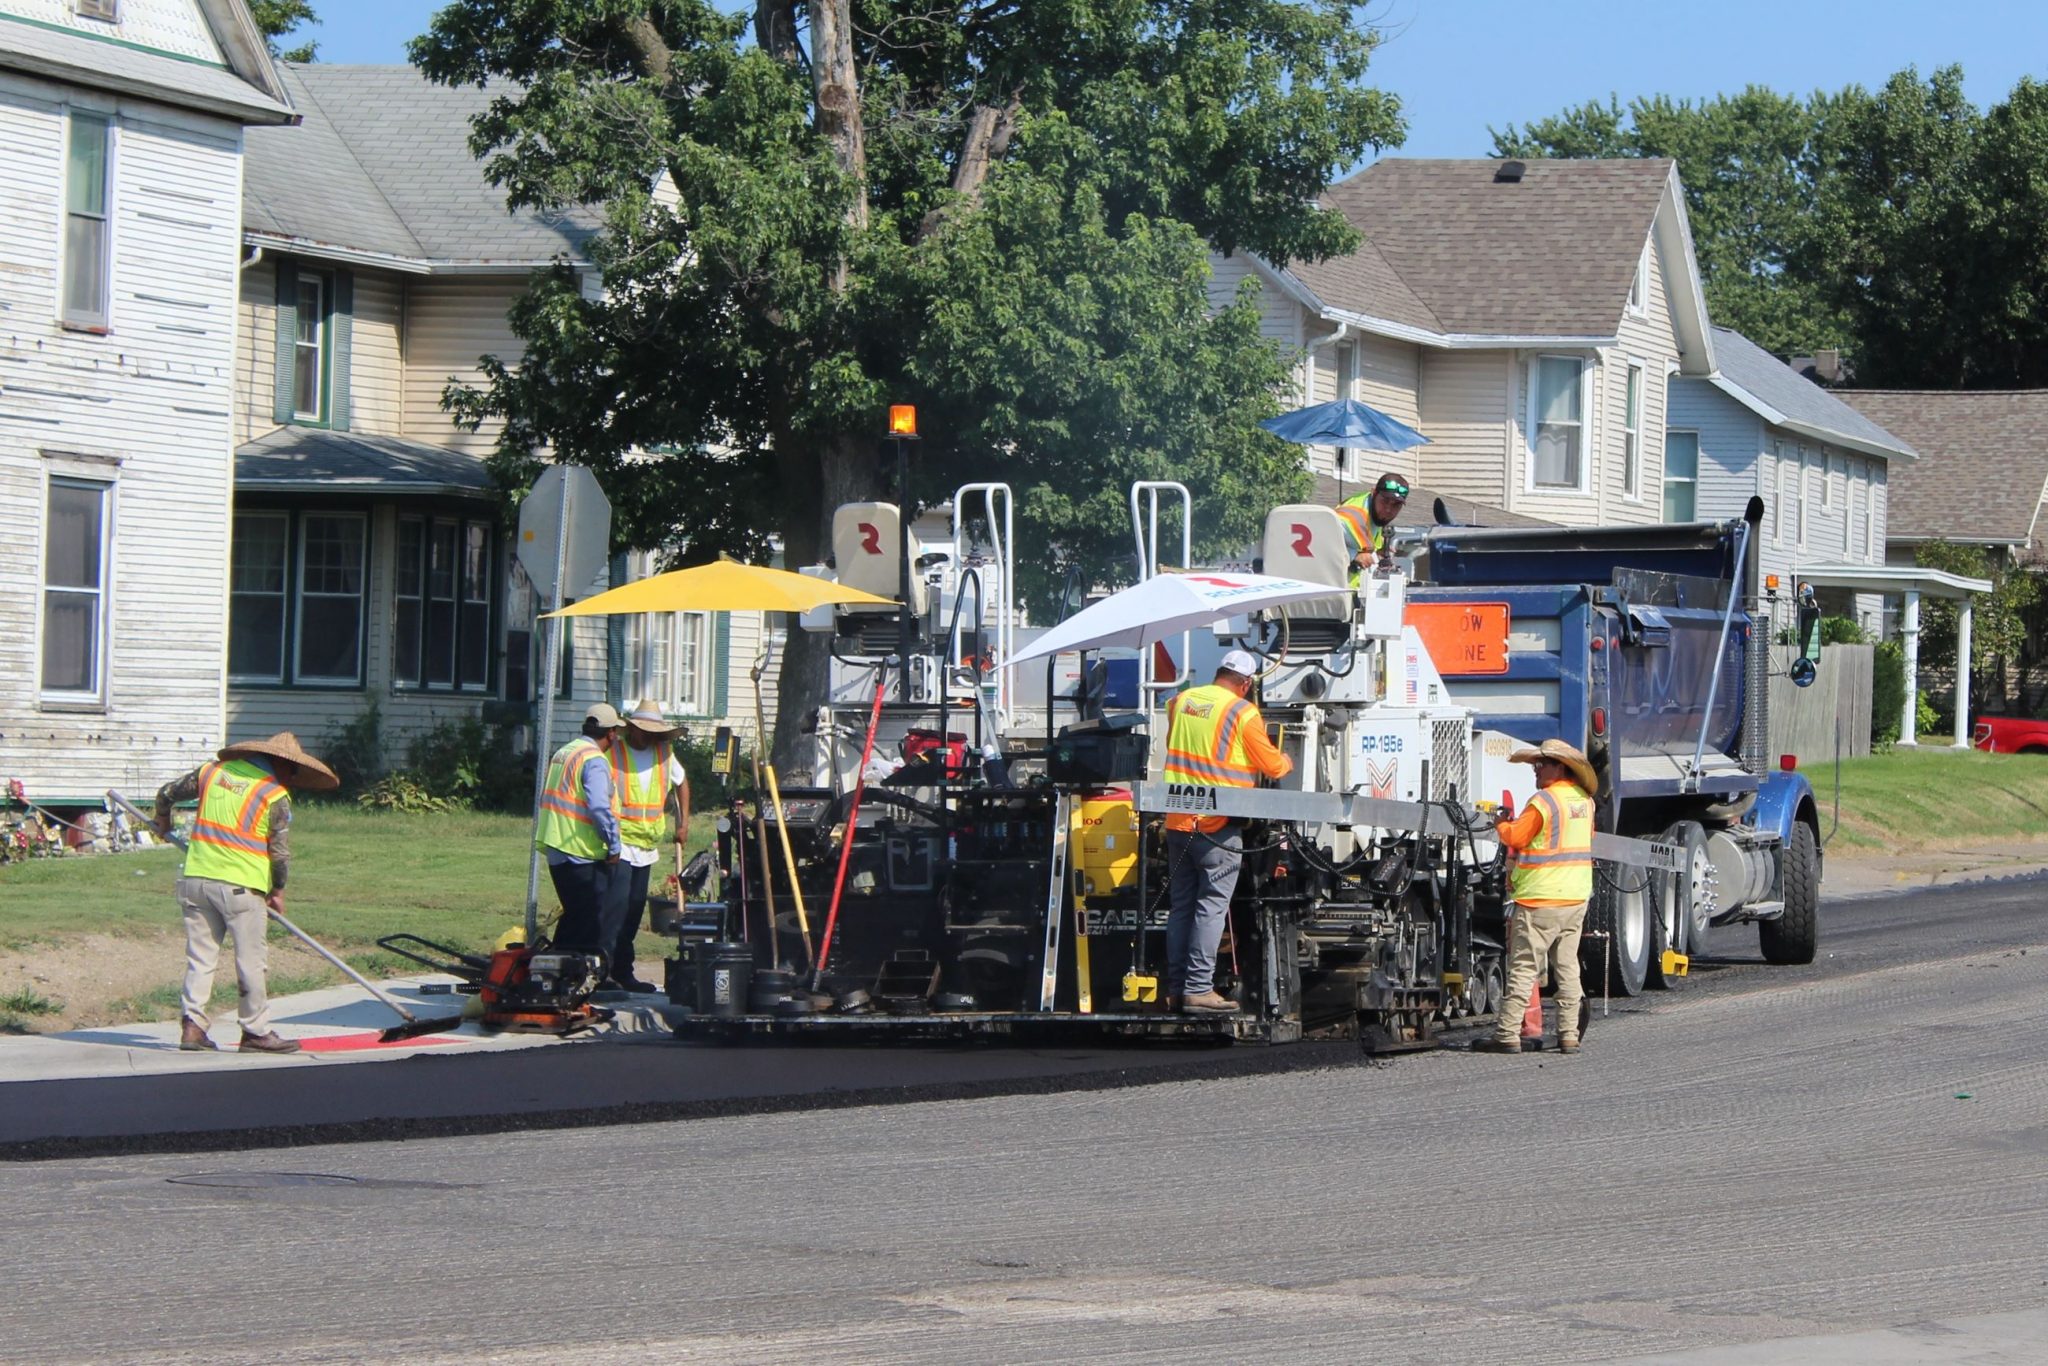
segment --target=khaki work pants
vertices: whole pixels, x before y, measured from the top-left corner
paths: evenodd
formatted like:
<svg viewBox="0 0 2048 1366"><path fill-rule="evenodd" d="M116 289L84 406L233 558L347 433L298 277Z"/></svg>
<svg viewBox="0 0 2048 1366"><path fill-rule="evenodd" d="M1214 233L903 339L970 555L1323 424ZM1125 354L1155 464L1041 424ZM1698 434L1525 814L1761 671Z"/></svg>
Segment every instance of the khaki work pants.
<svg viewBox="0 0 2048 1366"><path fill-rule="evenodd" d="M1576 1037L1582 995L1579 952L1587 902L1561 906L1514 905L1505 993L1496 1022L1496 1038L1505 1042L1519 1042L1522 1020L1545 965L1549 966L1555 989L1559 1038Z"/></svg>
<svg viewBox="0 0 2048 1366"><path fill-rule="evenodd" d="M262 895L248 888L215 879L180 878L176 887L186 929L187 965L183 986L182 1013L203 1028L209 1023L206 1009L224 936L232 936L239 993L239 1021L244 1032L261 1035L270 1031L266 984L267 948L267 909Z"/></svg>

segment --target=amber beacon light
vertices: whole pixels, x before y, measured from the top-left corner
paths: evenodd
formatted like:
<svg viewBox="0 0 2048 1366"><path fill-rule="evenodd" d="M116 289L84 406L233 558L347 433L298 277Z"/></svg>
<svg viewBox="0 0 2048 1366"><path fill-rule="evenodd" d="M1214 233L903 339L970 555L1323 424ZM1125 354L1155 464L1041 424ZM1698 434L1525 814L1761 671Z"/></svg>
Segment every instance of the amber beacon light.
<svg viewBox="0 0 2048 1366"><path fill-rule="evenodd" d="M888 429L891 436L917 437L917 417L915 405L901 404L890 406L888 416Z"/></svg>

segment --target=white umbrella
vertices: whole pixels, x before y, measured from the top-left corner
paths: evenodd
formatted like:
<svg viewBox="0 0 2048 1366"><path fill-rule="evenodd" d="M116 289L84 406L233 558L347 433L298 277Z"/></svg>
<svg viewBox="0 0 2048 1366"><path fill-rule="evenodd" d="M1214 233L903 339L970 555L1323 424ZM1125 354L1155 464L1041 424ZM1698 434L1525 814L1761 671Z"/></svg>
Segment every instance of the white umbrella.
<svg viewBox="0 0 2048 1366"><path fill-rule="evenodd" d="M1344 588L1284 577L1221 571L1213 572L1162 573L1093 604L1050 629L1012 659L1013 665L1064 652L1118 646L1141 647L1172 635L1271 606L1343 594Z"/></svg>

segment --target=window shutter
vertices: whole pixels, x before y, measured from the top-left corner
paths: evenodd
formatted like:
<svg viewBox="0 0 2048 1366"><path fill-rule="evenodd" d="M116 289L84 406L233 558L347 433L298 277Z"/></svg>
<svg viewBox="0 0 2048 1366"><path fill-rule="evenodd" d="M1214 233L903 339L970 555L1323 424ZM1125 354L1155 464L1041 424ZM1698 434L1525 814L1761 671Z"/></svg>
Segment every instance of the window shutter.
<svg viewBox="0 0 2048 1366"><path fill-rule="evenodd" d="M350 430L353 282L352 271L336 271L334 278L330 331L331 340L329 426L338 431Z"/></svg>
<svg viewBox="0 0 2048 1366"><path fill-rule="evenodd" d="M296 333L296 274L284 261L274 261L272 267L275 283L274 419L279 425L291 423L295 409L294 382L294 348Z"/></svg>
<svg viewBox="0 0 2048 1366"><path fill-rule="evenodd" d="M615 614L605 617L607 636L607 655L605 673L604 700L619 698L623 690L623 671L625 652L625 618ZM623 585L628 579L628 557L622 553L613 555L610 562L609 585Z"/></svg>
<svg viewBox="0 0 2048 1366"><path fill-rule="evenodd" d="M727 715L729 671L727 664L730 654L731 613L719 612L715 619L715 642L707 667L713 670L714 688L711 710L714 717L722 719ZM761 629L764 633L772 629L766 613L761 615Z"/></svg>

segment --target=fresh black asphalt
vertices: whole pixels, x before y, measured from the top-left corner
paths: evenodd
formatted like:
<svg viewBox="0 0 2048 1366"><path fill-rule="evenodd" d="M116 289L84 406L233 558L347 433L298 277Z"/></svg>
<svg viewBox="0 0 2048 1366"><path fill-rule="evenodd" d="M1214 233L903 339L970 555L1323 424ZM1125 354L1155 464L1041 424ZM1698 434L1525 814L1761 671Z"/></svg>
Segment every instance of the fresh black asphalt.
<svg viewBox="0 0 2048 1366"><path fill-rule="evenodd" d="M644 1122L966 1097L1107 1088L1364 1064L1354 1043L1310 1043L1281 1046L1010 1047L986 1045L859 1047L685 1044L654 1038L459 1056L429 1054L385 1062L234 1071L229 1057L219 1072L11 1083L0 1089L0 1159L27 1160L149 1152L210 1151ZM2048 938L2048 879L2018 879L1826 903L1821 956L1810 968L1767 968L1757 954L1753 929L1722 930L1677 992L1614 1004L1615 1024L1638 1010L1681 1004L1687 994L1721 994L1975 952L2021 951Z"/></svg>

